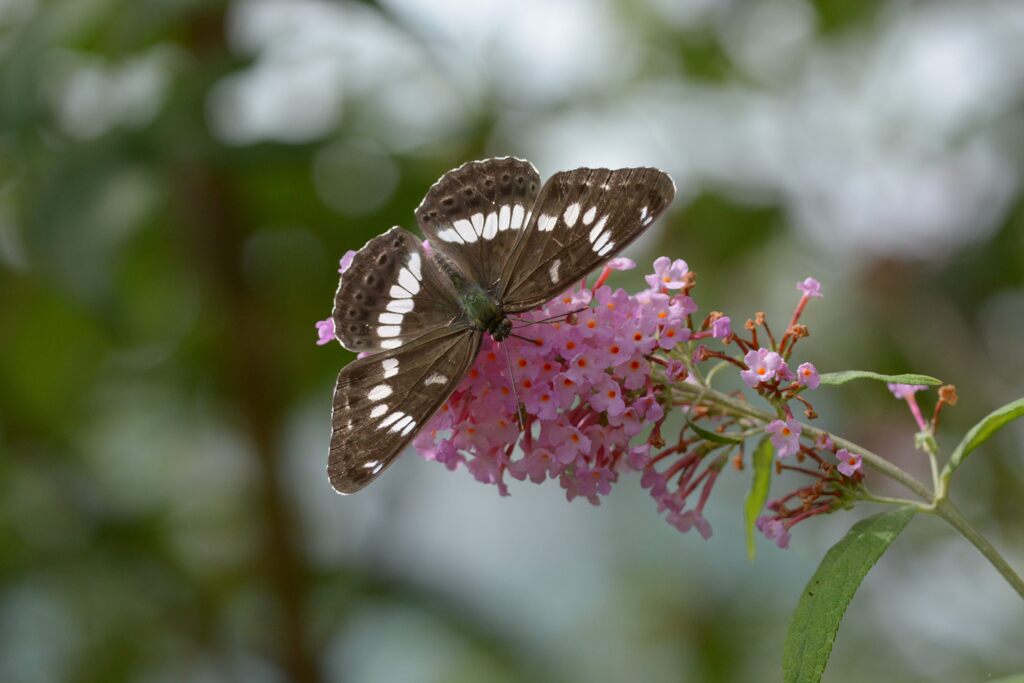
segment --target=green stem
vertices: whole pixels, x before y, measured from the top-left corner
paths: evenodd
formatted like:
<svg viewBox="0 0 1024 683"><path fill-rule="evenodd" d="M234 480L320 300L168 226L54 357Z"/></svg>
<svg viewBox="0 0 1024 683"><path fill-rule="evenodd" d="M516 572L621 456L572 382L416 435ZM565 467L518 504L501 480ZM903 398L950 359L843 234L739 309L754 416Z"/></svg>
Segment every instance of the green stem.
<svg viewBox="0 0 1024 683"><path fill-rule="evenodd" d="M861 455L864 462L881 473L901 483L930 504L933 500L933 494L926 485L880 456L857 444L843 438L830 435L834 443L841 447ZM777 419L776 415L756 409L746 402L707 387L699 387L683 384L673 388L678 391L693 396L701 395L702 399L728 409L732 413L767 423ZM812 426L804 426L803 433L817 438L827 432Z"/></svg>
<svg viewBox="0 0 1024 683"><path fill-rule="evenodd" d="M885 459L860 445L841 437L829 435L836 445L861 455L864 462L878 472L902 484L921 498L922 502L878 496L864 492L863 499L885 504L913 504L921 511L941 517L976 547L1024 599L1024 581L1000 554L962 515L945 497L945 487L934 466L932 472L937 487L932 491L922 482ZM704 386L683 384L673 387L679 398L716 405L727 413L767 423L777 419L777 415L755 408L745 401ZM823 430L810 426L804 426L802 433L815 438L827 434ZM926 448L934 465L935 459L933 450Z"/></svg>
<svg viewBox="0 0 1024 683"><path fill-rule="evenodd" d="M1024 581L1010 566L1002 556L962 515L948 500L942 500L937 503L931 513L941 517L952 526L978 549L1023 599L1024 597Z"/></svg>

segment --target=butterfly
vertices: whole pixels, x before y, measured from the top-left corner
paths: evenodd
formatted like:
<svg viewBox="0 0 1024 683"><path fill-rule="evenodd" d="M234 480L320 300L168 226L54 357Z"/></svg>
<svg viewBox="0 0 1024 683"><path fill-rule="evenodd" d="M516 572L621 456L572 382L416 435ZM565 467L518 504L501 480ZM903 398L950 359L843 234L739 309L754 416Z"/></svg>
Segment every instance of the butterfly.
<svg viewBox="0 0 1024 683"><path fill-rule="evenodd" d="M334 393L328 475L334 488L343 494L358 492L390 465L461 383L476 358L485 334L500 343L513 332L509 316L539 308L621 252L662 214L674 198L675 184L665 172L651 168L602 169L582 168L556 173L542 185L535 166L524 160L508 157L469 162L443 175L429 190L414 214L427 242L397 226L367 242L341 276L332 313L336 337L345 348L363 355L340 370Z"/></svg>

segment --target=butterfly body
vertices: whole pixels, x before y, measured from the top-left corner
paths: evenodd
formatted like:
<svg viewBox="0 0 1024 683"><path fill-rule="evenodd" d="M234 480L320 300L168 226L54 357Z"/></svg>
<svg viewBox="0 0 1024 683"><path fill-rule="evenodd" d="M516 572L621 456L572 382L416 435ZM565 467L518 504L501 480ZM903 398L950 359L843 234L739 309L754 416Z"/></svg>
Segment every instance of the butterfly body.
<svg viewBox="0 0 1024 683"><path fill-rule="evenodd" d="M507 338L511 330L511 321L507 318L498 302L489 294L480 287L473 287L461 293L459 300L467 315L476 329L489 333L494 340L500 342Z"/></svg>
<svg viewBox="0 0 1024 683"><path fill-rule="evenodd" d="M394 460L458 386L475 359L484 333L500 343L510 337L514 326L507 314L529 311L554 298L621 251L639 235L668 207L676 190L669 176L653 168L581 169L554 174L542 187L535 167L523 160L508 157L468 163L446 174L430 189L415 214L429 245L398 226L370 240L354 257L340 279L333 315L336 338L347 348L365 355L342 369L335 390L328 474L336 490L348 494L363 488Z"/></svg>

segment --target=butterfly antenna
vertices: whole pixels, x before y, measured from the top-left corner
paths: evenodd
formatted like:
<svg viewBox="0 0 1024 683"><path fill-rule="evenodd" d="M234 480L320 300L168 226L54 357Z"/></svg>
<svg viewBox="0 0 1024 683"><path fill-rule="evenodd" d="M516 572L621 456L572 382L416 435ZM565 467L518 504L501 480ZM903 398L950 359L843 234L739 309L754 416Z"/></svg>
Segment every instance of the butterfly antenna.
<svg viewBox="0 0 1024 683"><path fill-rule="evenodd" d="M537 324L561 322L567 319L571 316L586 310L590 307L589 306L585 306L578 309L539 320L530 321L526 321L516 318L512 318L515 322L522 323L516 329L526 327Z"/></svg>
<svg viewBox="0 0 1024 683"><path fill-rule="evenodd" d="M523 416L524 409L518 396L513 368L507 346L503 342L502 346L506 359L509 372L509 379L511 386L516 407L516 412L521 431L525 432L526 428L524 414ZM510 335L522 339L527 339L516 335Z"/></svg>

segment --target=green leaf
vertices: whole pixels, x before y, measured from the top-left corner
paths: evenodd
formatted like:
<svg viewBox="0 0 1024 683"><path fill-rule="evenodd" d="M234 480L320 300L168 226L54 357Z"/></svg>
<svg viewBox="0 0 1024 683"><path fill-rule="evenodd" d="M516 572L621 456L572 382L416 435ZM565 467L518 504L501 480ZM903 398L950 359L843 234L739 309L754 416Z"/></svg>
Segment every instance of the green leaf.
<svg viewBox="0 0 1024 683"><path fill-rule="evenodd" d="M744 442L744 439L732 437L727 435L714 432L701 428L694 423L688 420L688 424L698 436L708 441L720 444L740 444Z"/></svg>
<svg viewBox="0 0 1024 683"><path fill-rule="evenodd" d="M816 683L820 680L828 661L840 622L854 594L864 577L910 520L916 511L914 507L906 506L869 517L855 524L845 536L829 550L806 587L790 622L784 647L783 662L784 681L788 683Z"/></svg>
<svg viewBox="0 0 1024 683"><path fill-rule="evenodd" d="M834 385L840 385L858 379L870 379L888 383L937 386L942 384L941 380L926 375L914 374L885 375L873 372L853 370L821 374L820 378L821 384Z"/></svg>
<svg viewBox="0 0 1024 683"><path fill-rule="evenodd" d="M755 545L754 530L756 521L767 499L769 492L772 467L774 456L774 449L769 439L765 437L757 447L752 457L753 465L753 476L751 482L751 487L745 503L745 522L747 551L750 561L755 558Z"/></svg>
<svg viewBox="0 0 1024 683"><path fill-rule="evenodd" d="M954 451L943 470L943 479L947 480L952 473L971 452L984 443L1003 427L1010 422L1024 415L1024 398L1020 398L995 410L972 427Z"/></svg>

